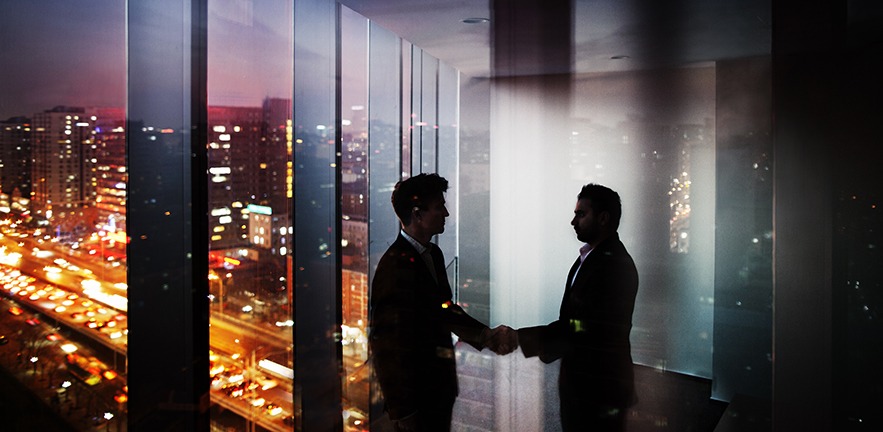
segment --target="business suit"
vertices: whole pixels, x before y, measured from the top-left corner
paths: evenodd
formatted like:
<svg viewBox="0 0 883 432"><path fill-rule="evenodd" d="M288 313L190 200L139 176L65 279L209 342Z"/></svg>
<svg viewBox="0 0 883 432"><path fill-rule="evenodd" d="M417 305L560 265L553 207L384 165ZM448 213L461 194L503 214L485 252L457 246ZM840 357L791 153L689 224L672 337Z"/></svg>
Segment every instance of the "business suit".
<svg viewBox="0 0 883 432"><path fill-rule="evenodd" d="M610 414L619 416L618 422L624 421L622 413L635 401L633 368L629 340L631 321L638 285L638 276L634 262L615 232L611 236L600 242L587 256L581 266L578 258L570 270L558 320L544 326L518 329L519 342L525 357L538 356L547 363L561 358L559 384L563 430L586 430L586 419L596 415L603 421ZM622 425L609 428L615 430Z"/></svg>
<svg viewBox="0 0 883 432"><path fill-rule="evenodd" d="M467 314L452 301L452 291L445 271L443 254L436 244L429 244L435 277L417 249L400 233L398 238L383 255L376 270L371 288L369 325L370 329L369 342L375 372L385 399L385 407L392 420L402 419L416 412L420 420L420 430L449 430L451 409L458 392L455 357L451 334L455 333L464 341L481 350L481 334L487 327Z"/></svg>

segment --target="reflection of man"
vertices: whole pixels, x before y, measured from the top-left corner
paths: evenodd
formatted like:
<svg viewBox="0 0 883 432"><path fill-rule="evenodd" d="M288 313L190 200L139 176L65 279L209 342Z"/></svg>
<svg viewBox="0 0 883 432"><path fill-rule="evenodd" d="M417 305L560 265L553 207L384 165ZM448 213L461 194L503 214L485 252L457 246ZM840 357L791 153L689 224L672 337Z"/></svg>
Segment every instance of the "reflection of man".
<svg viewBox="0 0 883 432"><path fill-rule="evenodd" d="M545 326L518 329L518 341L526 358L539 355L541 360L548 363L560 358L559 396L563 431L623 431L625 424L625 410L635 402L633 369L629 338L632 316L638 285L637 270L631 257L619 239L617 231L621 214L620 196L609 188L594 184L584 186L578 196L572 223L579 240L586 244L580 248L580 256L570 270L558 320Z"/></svg>
<svg viewBox="0 0 883 432"><path fill-rule="evenodd" d="M430 239L444 231L445 218L449 215L445 206L444 194L448 186L447 180L435 174L420 174L397 184L392 196L392 205L403 226L399 236L382 257L375 272L370 299L370 345L376 374L385 399L385 407L397 431L446 431L450 429L452 408L458 392L455 358L451 332L477 349L488 347L499 353L507 353L515 349L514 342L515 332L503 326L493 330L471 317L453 302L442 252Z"/></svg>

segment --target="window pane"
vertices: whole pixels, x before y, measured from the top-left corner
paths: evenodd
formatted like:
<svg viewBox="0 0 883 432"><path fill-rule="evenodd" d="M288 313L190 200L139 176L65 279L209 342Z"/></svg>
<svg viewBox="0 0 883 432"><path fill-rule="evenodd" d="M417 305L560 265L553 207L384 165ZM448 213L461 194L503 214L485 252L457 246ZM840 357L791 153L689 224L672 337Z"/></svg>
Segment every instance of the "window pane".
<svg viewBox="0 0 883 432"><path fill-rule="evenodd" d="M458 300L456 291L458 286L459 244L460 234L459 229L460 187L458 163L459 159L459 127L458 123L459 103L459 75L457 71L449 66L439 62L437 84L436 88L432 89L437 103L437 115L433 126L437 142L437 173L449 180L449 192L446 196L446 207L452 216L446 222L445 235L438 236L438 244L448 261L446 265L449 269L449 280L454 290L455 300Z"/></svg>
<svg viewBox="0 0 883 432"><path fill-rule="evenodd" d="M437 101L439 60L419 49L419 55L415 55L414 62L420 62L419 68L415 67L415 71L419 71L420 75L415 77L420 81L415 81L413 91L415 102L420 101L416 106L420 108L417 112L415 133L419 134L420 155L419 173L432 173L438 171L438 151L437 147L438 131L438 108Z"/></svg>
<svg viewBox="0 0 883 432"><path fill-rule="evenodd" d="M401 166L402 178L406 178L410 176L412 171L414 153L411 149L415 147L414 127L416 117L414 103L412 97L413 92L407 90L412 87L413 77L413 54L416 48L407 41L402 40L401 47L401 83L402 116L401 120L402 138L402 155Z"/></svg>
<svg viewBox="0 0 883 432"><path fill-rule="evenodd" d="M339 171L340 161L340 120L338 80L338 8L335 3L322 0L309 0L294 2L295 31L294 44L295 69L294 74L294 221L295 257L292 269L295 295L295 348L297 360L295 364L295 407L300 417L296 430L335 430L342 427L341 388L342 354L338 336L340 329L341 243Z"/></svg>
<svg viewBox="0 0 883 432"><path fill-rule="evenodd" d="M220 427L236 430L251 430L255 427L271 430L290 429L295 421L293 327L292 238L292 83L293 11L289 1L251 2L211 0L209 4L208 41L208 126L207 134L209 234L210 244L208 276L211 322L212 423Z"/></svg>
<svg viewBox="0 0 883 432"><path fill-rule="evenodd" d="M0 204L0 302L4 317L0 322L0 367L4 372L3 406L17 410L10 422L28 430L65 429L64 420L75 428L86 429L93 423L85 411L115 427L127 419L126 386L128 378L127 226L126 91L125 1L115 1L98 4L48 4L44 2L4 2L0 46ZM20 402L27 391L46 404L44 408Z"/></svg>
<svg viewBox="0 0 883 432"><path fill-rule="evenodd" d="M366 362L368 357L366 331L368 320L368 204L369 200L368 185L369 125L368 77L369 53L369 28L367 19L346 8L341 8L340 22L341 30L341 49L340 58L342 79L341 96L341 131L342 141L341 164L341 255L342 259L341 306L342 315L341 340L344 366L343 393L343 422L350 427L367 424L369 397L369 369Z"/></svg>
<svg viewBox="0 0 883 432"><path fill-rule="evenodd" d="M208 417L204 410L168 410L169 406L198 406L209 386L208 369L208 318L206 313L208 244L205 193L205 129L193 126L205 123L205 20L205 3L198 0L165 0L154 2L132 2L127 5L128 61L128 126L130 177L128 223L131 241L129 249L130 320L137 337L130 342L130 423L138 427L163 429L179 423L194 429L207 427Z"/></svg>

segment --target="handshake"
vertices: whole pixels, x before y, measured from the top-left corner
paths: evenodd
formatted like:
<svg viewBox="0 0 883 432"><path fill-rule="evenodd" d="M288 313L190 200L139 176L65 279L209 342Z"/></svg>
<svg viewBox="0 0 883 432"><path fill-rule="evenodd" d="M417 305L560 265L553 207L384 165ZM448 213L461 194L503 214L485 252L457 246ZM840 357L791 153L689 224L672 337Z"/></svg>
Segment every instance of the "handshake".
<svg viewBox="0 0 883 432"><path fill-rule="evenodd" d="M503 355L511 353L518 348L518 335L516 330L506 325L500 325L492 329L488 328L483 331L481 335L481 343L483 348L488 348L498 355Z"/></svg>

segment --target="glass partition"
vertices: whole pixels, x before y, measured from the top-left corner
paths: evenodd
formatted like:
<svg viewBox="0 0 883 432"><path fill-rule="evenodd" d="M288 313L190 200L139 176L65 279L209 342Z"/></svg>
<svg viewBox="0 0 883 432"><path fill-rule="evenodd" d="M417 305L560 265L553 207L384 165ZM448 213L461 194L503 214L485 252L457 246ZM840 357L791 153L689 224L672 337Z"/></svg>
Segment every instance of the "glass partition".
<svg viewBox="0 0 883 432"><path fill-rule="evenodd" d="M340 52L341 78L341 197L341 256L342 260L341 305L342 316L341 327L341 340L344 361L343 396L343 417L346 427L357 427L368 422L370 372L368 366L367 332L368 318L369 218L369 157L371 146L371 110L375 105L369 103L369 94L380 97L369 91L369 74L371 45L368 37L375 32L370 28L367 19L342 6L340 17L341 45Z"/></svg>
<svg viewBox="0 0 883 432"><path fill-rule="evenodd" d="M340 340L342 267L341 230L341 132L342 116L339 53L339 7L336 3L322 0L294 1L294 81L293 116L294 205L293 232L295 244L292 270L295 298L294 309L295 321L295 417L297 430L342 430L342 408L341 385L343 364Z"/></svg>
<svg viewBox="0 0 883 432"><path fill-rule="evenodd" d="M3 406L12 408L6 425L32 430L85 429L95 423L124 430L128 417L128 339L129 311L127 278L129 222L127 215L129 172L126 155L126 3L121 1L75 5L20 1L4 3L0 41L0 141L0 306L4 313L0 325L0 369L6 390L16 393L14 398L4 398ZM20 412L14 402L24 397L44 406L44 411Z"/></svg>
<svg viewBox="0 0 883 432"><path fill-rule="evenodd" d="M295 421L293 392L294 380L292 255L294 251L292 227L292 87L293 11L290 2L239 2L209 0L207 85L208 91L207 155L208 215L209 256L208 275L211 324L210 340L211 414L213 426L237 430L290 430Z"/></svg>
<svg viewBox="0 0 883 432"><path fill-rule="evenodd" d="M128 107L127 132L130 181L128 206L130 243L129 278L130 321L135 337L130 342L130 405L128 426L136 430L152 430L178 427L196 430L208 428L207 401L209 357L208 346L209 324L206 306L208 291L207 267L208 255L207 202L205 198L206 146L206 41L205 27L207 10L205 1L165 0L154 2L132 2L127 5L128 69Z"/></svg>

